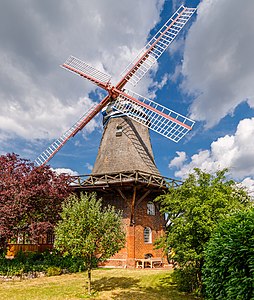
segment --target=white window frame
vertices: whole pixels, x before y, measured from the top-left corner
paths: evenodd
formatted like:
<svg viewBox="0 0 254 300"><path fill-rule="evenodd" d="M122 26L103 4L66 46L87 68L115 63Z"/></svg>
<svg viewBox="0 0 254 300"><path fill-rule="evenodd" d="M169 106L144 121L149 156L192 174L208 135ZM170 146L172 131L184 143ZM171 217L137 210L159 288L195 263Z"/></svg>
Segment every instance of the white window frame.
<svg viewBox="0 0 254 300"><path fill-rule="evenodd" d="M154 217L155 213L155 206L153 202L148 202L147 205L147 215L153 215Z"/></svg>
<svg viewBox="0 0 254 300"><path fill-rule="evenodd" d="M152 229L149 227L145 227L143 232L144 236L144 242L145 244L149 244L152 243Z"/></svg>

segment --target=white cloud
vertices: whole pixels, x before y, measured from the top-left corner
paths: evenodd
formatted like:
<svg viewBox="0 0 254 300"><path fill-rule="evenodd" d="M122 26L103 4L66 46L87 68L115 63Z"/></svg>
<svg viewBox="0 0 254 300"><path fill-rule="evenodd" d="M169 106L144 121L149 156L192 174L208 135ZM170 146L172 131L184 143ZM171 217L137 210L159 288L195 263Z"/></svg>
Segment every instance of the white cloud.
<svg viewBox="0 0 254 300"><path fill-rule="evenodd" d="M234 110L242 101L247 101L250 106L254 108L254 62L253 58L254 48L254 41L253 37L254 27L253 17L254 3L252 0L246 0L240 4L238 0L205 0L199 5L197 13L197 19L191 28L186 42L184 55L183 70L183 74L185 78L183 85L184 91L195 96L195 100L190 109L192 118L199 121L205 121L207 127L211 127L217 123L226 115L234 112Z"/></svg>
<svg viewBox="0 0 254 300"><path fill-rule="evenodd" d="M175 11L176 11L176 10L180 5L184 4L184 1L182 0L178 1L180 0L172 0L172 10Z"/></svg>
<svg viewBox="0 0 254 300"><path fill-rule="evenodd" d="M176 54L176 53L181 54L183 53L184 48L185 44L185 40L184 40L183 36L181 36L175 40L174 41L168 49L169 54L172 56Z"/></svg>
<svg viewBox="0 0 254 300"><path fill-rule="evenodd" d="M172 73L169 78L172 82L176 83L177 79L178 79L182 72L182 66L180 65L176 65L173 75Z"/></svg>
<svg viewBox="0 0 254 300"><path fill-rule="evenodd" d="M186 159L186 154L185 152L177 151L176 152L176 153L178 156L171 160L169 164L170 169L171 167L175 167L179 168L182 167L182 166Z"/></svg>
<svg viewBox="0 0 254 300"><path fill-rule="evenodd" d="M211 144L210 150L201 150L196 154L193 155L188 163L177 165L178 159L181 163L180 154L171 161L170 166L180 168L175 172L175 176L183 178L187 176L194 168L199 168L208 172L216 172L218 169L229 168L230 172L234 178L241 179L248 177L254 178L254 157L253 153L254 145L254 118L241 120L238 125L234 135L227 135L219 138ZM184 152L181 152L181 157L185 157Z"/></svg>
<svg viewBox="0 0 254 300"><path fill-rule="evenodd" d="M131 0L124 3L114 0L105 1L101 0L87 1L77 0L73 1L63 0L59 3L54 1L20 0L19 2L5 1L1 3L0 18L0 107L0 140L8 140L20 137L28 140L57 138L77 120L93 103L88 94L95 89L93 85L60 68L59 64L63 63L70 54L76 56L97 68L112 75L114 81L119 80L119 74L134 56L145 44L147 35L159 19L159 14L164 1L160 0ZM99 126L98 121L93 120L85 130L89 133ZM146 90L152 81L149 75L140 88Z"/></svg>
<svg viewBox="0 0 254 300"><path fill-rule="evenodd" d="M154 84L154 88L157 90L161 90L168 82L170 78L170 75L167 73L165 73L160 81L161 82L155 82Z"/></svg>
<svg viewBox="0 0 254 300"><path fill-rule="evenodd" d="M70 169L64 168L58 168L54 169L51 169L56 172L56 174L60 175L61 174L67 174L73 176L77 176L79 175L78 172L74 171Z"/></svg>
<svg viewBox="0 0 254 300"><path fill-rule="evenodd" d="M91 171L92 171L93 167L93 165L91 165L91 164L87 162L85 165L88 170Z"/></svg>
<svg viewBox="0 0 254 300"><path fill-rule="evenodd" d="M9 101L2 104L2 111L3 115L0 115L0 127L3 132L2 138L9 139L13 135L27 139L54 139L71 127L81 116L85 112L93 105L93 101L86 97L77 99L76 105L69 105L62 103L59 99L48 93L38 93L37 99L38 103L32 104L28 107L28 103L23 106L18 100ZM93 119L86 129L87 132L90 132L99 126ZM27 95L27 101L31 103L33 102L33 96ZM9 135L4 135L4 133L9 133Z"/></svg>
<svg viewBox="0 0 254 300"><path fill-rule="evenodd" d="M252 178L248 177L246 177L241 183L242 186L245 187L251 196L254 196L254 180Z"/></svg>

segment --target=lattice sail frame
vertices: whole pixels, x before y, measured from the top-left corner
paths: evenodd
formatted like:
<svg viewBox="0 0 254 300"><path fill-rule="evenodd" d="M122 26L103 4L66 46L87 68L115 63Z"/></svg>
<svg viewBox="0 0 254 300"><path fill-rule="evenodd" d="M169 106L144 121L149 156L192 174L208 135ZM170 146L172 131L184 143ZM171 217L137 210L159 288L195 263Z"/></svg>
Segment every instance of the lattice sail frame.
<svg viewBox="0 0 254 300"><path fill-rule="evenodd" d="M114 109L126 115L132 119L138 122L152 130L173 141L177 142L181 139L191 130L195 123L194 121L180 114L157 103L151 100L129 90L125 90L124 93L120 94L116 100L113 105L113 109Z"/></svg>
<svg viewBox="0 0 254 300"><path fill-rule="evenodd" d="M155 63L159 58L165 51L174 40L190 18L196 10L196 8L188 8L181 5L178 9L173 15L161 28L152 38L136 57L126 68L121 74L124 78L128 73L127 77L127 81L130 82L134 86L138 85L137 84ZM138 69L134 67L138 64L140 64Z"/></svg>
<svg viewBox="0 0 254 300"><path fill-rule="evenodd" d="M107 74L100 71L81 60L73 56L70 56L61 67L65 68L66 69L91 81L95 84L105 89L109 84L111 79L111 76Z"/></svg>
<svg viewBox="0 0 254 300"><path fill-rule="evenodd" d="M43 164L47 161L52 157L53 157L55 153L59 151L69 138L74 136L80 129L80 126L82 126L83 120L94 110L97 105L96 104L90 108L78 121L59 138L52 143L49 147L36 158L34 162L38 165L38 166Z"/></svg>

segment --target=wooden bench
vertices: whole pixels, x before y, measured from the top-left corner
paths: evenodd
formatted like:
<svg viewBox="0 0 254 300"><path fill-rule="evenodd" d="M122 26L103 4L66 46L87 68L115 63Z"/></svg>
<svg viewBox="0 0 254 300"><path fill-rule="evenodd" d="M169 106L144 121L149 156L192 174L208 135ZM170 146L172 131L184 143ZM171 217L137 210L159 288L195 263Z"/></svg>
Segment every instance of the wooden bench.
<svg viewBox="0 0 254 300"><path fill-rule="evenodd" d="M147 267L152 268L158 267L162 267L163 265L163 259L161 258L150 258L148 259L135 259L136 263L136 268L141 268L143 269Z"/></svg>

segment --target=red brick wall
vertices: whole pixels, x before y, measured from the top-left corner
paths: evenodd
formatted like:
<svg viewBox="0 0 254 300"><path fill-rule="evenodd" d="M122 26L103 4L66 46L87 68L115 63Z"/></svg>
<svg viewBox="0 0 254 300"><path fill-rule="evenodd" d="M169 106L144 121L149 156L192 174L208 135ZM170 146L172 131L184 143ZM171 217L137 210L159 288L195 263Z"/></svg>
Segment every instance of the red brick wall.
<svg viewBox="0 0 254 300"><path fill-rule="evenodd" d="M145 254L149 253L153 255L153 257L162 257L162 250L155 250L153 245L154 241L160 237L164 234L164 219L155 204L155 215L147 215L147 203L152 200L148 198L143 200L138 206L135 210L135 258L144 258ZM144 243L144 228L149 226L152 230L152 243Z"/></svg>
<svg viewBox="0 0 254 300"><path fill-rule="evenodd" d="M110 204L123 211L123 222L126 233L126 247L109 260L108 265L123 266L135 266L135 259L141 258L145 258L145 254L151 253L154 258L162 258L163 256L162 250L155 250L153 242L164 234L164 224L165 226L164 217L160 213L156 204L155 205L155 215L147 215L147 203L155 199L155 195L148 196L139 203L138 199L141 198L144 193L142 190L137 192L136 203L133 219L134 223L131 225L131 208L133 193L133 189L123 191L126 199L123 199L118 192L117 192L102 196L104 205ZM144 228L149 226L152 230L152 243L144 243Z"/></svg>

